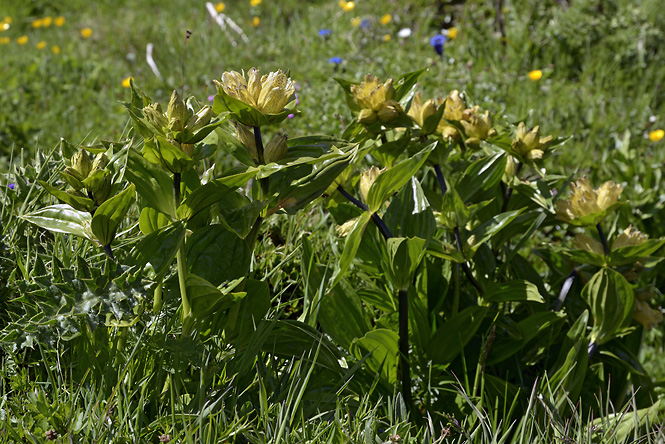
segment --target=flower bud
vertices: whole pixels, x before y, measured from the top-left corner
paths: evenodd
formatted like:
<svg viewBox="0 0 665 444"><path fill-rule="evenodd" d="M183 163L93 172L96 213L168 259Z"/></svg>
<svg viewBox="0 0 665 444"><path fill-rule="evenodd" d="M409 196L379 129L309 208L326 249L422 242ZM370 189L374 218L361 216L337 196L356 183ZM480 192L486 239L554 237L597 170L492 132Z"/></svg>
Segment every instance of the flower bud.
<svg viewBox="0 0 665 444"><path fill-rule="evenodd" d="M359 186L360 193L364 201L367 202L368 193L372 185L381 172L376 166L372 166L369 170L365 170L361 172Z"/></svg>
<svg viewBox="0 0 665 444"><path fill-rule="evenodd" d="M97 205L101 205L105 201L107 200L111 193L112 179L110 174L107 174L97 190L92 192L93 199Z"/></svg>
<svg viewBox="0 0 665 444"><path fill-rule="evenodd" d="M92 170L104 169L108 165L109 161L105 153L99 153L95 158L94 162L92 164Z"/></svg>
<svg viewBox="0 0 665 444"><path fill-rule="evenodd" d="M287 135L276 134L270 141L266 146L264 150L264 159L266 163L278 162L279 161L286 157L287 151Z"/></svg>
<svg viewBox="0 0 665 444"><path fill-rule="evenodd" d="M258 152L256 146L256 142L255 137L248 127L243 124L233 121L236 132L237 139L248 149L250 155L254 161L258 164Z"/></svg>
<svg viewBox="0 0 665 444"><path fill-rule="evenodd" d="M179 145L184 154L191 157L193 154L195 145L193 144L189 144L183 143Z"/></svg>
<svg viewBox="0 0 665 444"><path fill-rule="evenodd" d="M515 175L517 166L515 160L511 155L507 155L506 165L505 168L504 173L502 177L502 181L507 184L511 183Z"/></svg>
<svg viewBox="0 0 665 444"><path fill-rule="evenodd" d="M212 107L206 105L200 110L195 114L189 118L185 126L187 130L188 130L192 133L196 132L205 126L209 124L213 114Z"/></svg>
<svg viewBox="0 0 665 444"><path fill-rule="evenodd" d="M71 158L71 169L69 168L67 169L69 173L78 179L83 180L87 178L92 168L92 162L89 156L86 151L82 149Z"/></svg>
<svg viewBox="0 0 665 444"><path fill-rule="evenodd" d="M358 122L365 125L369 125L374 123L377 121L378 115L377 117L377 112L369 108L366 108L361 110L358 116Z"/></svg>
<svg viewBox="0 0 665 444"><path fill-rule="evenodd" d="M173 126L175 130L182 130L189 118L189 113L187 108L184 102L180 98L176 90L174 90L167 108L167 117L169 121L169 126ZM177 122L174 125L174 121Z"/></svg>
<svg viewBox="0 0 665 444"><path fill-rule="evenodd" d="M162 111L161 107L159 103L154 103L147 106L142 109L144 115L147 121L157 129L161 131L168 126L168 121L164 115Z"/></svg>

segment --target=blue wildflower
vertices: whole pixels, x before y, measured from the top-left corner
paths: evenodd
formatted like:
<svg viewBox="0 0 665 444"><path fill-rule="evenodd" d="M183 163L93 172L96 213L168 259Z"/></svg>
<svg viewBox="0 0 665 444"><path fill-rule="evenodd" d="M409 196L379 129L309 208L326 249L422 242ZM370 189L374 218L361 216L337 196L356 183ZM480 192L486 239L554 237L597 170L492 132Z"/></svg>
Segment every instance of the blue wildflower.
<svg viewBox="0 0 665 444"><path fill-rule="evenodd" d="M439 34L431 38L430 39L430 45L434 48L438 55L442 55L443 53L444 43L446 42L447 38L444 36L440 34Z"/></svg>
<svg viewBox="0 0 665 444"><path fill-rule="evenodd" d="M366 29L370 28L371 24L370 20L366 18L361 21L360 26L362 29Z"/></svg>
<svg viewBox="0 0 665 444"><path fill-rule="evenodd" d="M318 32L321 37L326 37L331 35L333 31L330 29L320 29L319 32Z"/></svg>
<svg viewBox="0 0 665 444"><path fill-rule="evenodd" d="M15 184L13 183L9 183L8 187L12 190L16 189L15 188Z"/></svg>
<svg viewBox="0 0 665 444"><path fill-rule="evenodd" d="M329 59L328 62L329 63L337 65L341 63L342 63L343 59L339 57L336 56Z"/></svg>

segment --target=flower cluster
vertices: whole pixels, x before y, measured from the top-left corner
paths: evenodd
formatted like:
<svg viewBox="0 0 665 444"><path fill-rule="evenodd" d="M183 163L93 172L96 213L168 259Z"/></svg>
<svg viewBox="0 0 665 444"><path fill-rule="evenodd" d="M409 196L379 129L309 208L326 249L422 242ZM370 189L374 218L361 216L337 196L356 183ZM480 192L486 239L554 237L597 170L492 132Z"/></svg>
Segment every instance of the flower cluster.
<svg viewBox="0 0 665 444"><path fill-rule="evenodd" d="M377 120L383 123L388 123L396 119L403 110L401 106L397 101L393 100L394 89L392 79L388 79L385 83L381 82L378 77L368 74L359 85L352 85L350 89L356 103L361 109L358 119L360 123L367 125L374 124Z"/></svg>
<svg viewBox="0 0 665 444"><path fill-rule="evenodd" d="M607 181L600 187L593 189L589 181L586 177L582 177L575 183L571 183L570 187L572 192L570 199L557 201L556 214L559 219L573 225L584 226L595 225L599 223L617 204L623 188L611 181Z"/></svg>

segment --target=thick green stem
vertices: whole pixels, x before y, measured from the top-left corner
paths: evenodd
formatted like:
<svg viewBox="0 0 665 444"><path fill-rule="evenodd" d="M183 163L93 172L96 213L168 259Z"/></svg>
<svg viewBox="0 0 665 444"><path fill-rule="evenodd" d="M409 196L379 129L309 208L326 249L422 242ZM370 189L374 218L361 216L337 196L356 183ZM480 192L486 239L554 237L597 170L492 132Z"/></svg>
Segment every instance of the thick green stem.
<svg viewBox="0 0 665 444"><path fill-rule="evenodd" d="M163 284L160 282L155 288L154 292L153 303L153 314L156 315L160 313L163 303Z"/></svg>
<svg viewBox="0 0 665 444"><path fill-rule="evenodd" d="M411 375L409 359L408 314L408 291L404 289L400 289L398 293L399 313L398 312L400 363L400 371L402 386L402 396L409 411L413 406L411 390Z"/></svg>
<svg viewBox="0 0 665 444"><path fill-rule="evenodd" d="M188 334L190 318L191 318L191 307L188 300L186 283L187 279L187 269L185 251L185 244L184 240L180 244L176 257L177 261L177 266L179 286L181 296L182 308L182 314L183 334ZM177 209L180 204L181 200L181 177L180 173L174 173L174 182L173 187L175 206Z"/></svg>

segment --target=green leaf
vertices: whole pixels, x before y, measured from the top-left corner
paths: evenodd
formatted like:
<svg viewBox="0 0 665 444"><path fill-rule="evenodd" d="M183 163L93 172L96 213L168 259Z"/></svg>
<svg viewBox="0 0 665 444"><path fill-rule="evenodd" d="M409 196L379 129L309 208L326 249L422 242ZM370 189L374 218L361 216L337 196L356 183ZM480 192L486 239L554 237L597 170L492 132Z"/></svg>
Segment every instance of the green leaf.
<svg viewBox="0 0 665 444"><path fill-rule="evenodd" d="M236 192L232 192L218 202L218 206L221 218L221 222L231 231L235 232L238 236L244 239L251 230L255 221L268 204L268 202L252 201L240 193Z"/></svg>
<svg viewBox="0 0 665 444"><path fill-rule="evenodd" d="M139 219L139 228L143 234L149 234L162 228L168 225L171 221L168 216L151 207L145 207L141 212Z"/></svg>
<svg viewBox="0 0 665 444"><path fill-rule="evenodd" d="M182 203L178 209L177 213L179 218L184 219L189 219L205 209L221 200L238 188L244 185L257 174L258 170L254 168L250 168L245 172L224 177L211 181L193 191Z"/></svg>
<svg viewBox="0 0 665 444"><path fill-rule="evenodd" d="M87 197L74 195L58 189L43 181L38 181L42 187L59 200L69 205L77 210L91 212L95 209L95 202Z"/></svg>
<svg viewBox="0 0 665 444"><path fill-rule="evenodd" d="M252 251L245 241L221 225L215 224L195 231L188 239L186 246L186 254L189 271L203 278L217 286L224 282L245 276L249 270L252 256Z"/></svg>
<svg viewBox="0 0 665 444"><path fill-rule="evenodd" d="M396 382L397 376L397 367L399 352L398 345L399 337L394 331L380 328L368 332L361 338L355 340L351 346L351 353L358 359L362 359L365 355L369 355L365 362L372 372L380 372L385 382L391 386Z"/></svg>
<svg viewBox="0 0 665 444"><path fill-rule="evenodd" d="M638 245L621 247L614 250L610 253L608 260L609 264L613 266L619 266L635 262L639 259L649 257L658 251L665 243L665 239L649 239Z"/></svg>
<svg viewBox="0 0 665 444"><path fill-rule="evenodd" d="M488 307L468 307L450 318L441 326L437 330L432 337L427 352L428 357L436 364L444 365L448 365L458 354L462 352L466 344L473 338L484 319L489 309Z"/></svg>
<svg viewBox="0 0 665 444"><path fill-rule="evenodd" d="M192 168L197 162L188 155L183 152L180 148L174 145L164 137L160 135L157 135L144 141L144 155L150 160L154 162L155 157L158 159L159 163L172 173L182 173Z"/></svg>
<svg viewBox="0 0 665 444"><path fill-rule="evenodd" d="M632 287L621 274L611 269L605 268L597 272L589 281L582 290L582 297L588 302L594 323L591 335L591 341L600 345L612 339L623 329L629 325L633 315L635 304L634 292Z"/></svg>
<svg viewBox="0 0 665 444"><path fill-rule="evenodd" d="M490 157L477 160L468 167L455 187L463 201L467 202L473 198L476 194L496 187L499 183L505 171L506 159L506 154L502 152Z"/></svg>
<svg viewBox="0 0 665 444"><path fill-rule="evenodd" d="M442 203L441 220L443 225L447 228L451 229L464 226L468 222L470 215L469 209L466 206L454 187L449 187L447 191L443 196Z"/></svg>
<svg viewBox="0 0 665 444"><path fill-rule="evenodd" d="M267 125L270 123L267 116L262 113L258 110L247 104L226 94L221 88L218 88L218 92L213 101L213 111L218 114L228 111L233 114L234 119L243 124L252 127L258 127Z"/></svg>
<svg viewBox="0 0 665 444"><path fill-rule="evenodd" d="M594 420L593 425L603 430L607 427L613 431L613 441L620 443L628 442L629 439L635 435L635 428L654 431L661 427L665 418L665 400L659 398L652 406L637 410L633 410L623 411L619 413L610 414Z"/></svg>
<svg viewBox="0 0 665 444"><path fill-rule="evenodd" d="M129 149L127 156L127 166L124 173L126 178L135 185L138 195L146 202L148 206L152 207L174 219L176 214L173 196L173 180L168 173L161 168L147 161L140 153L135 150Z"/></svg>
<svg viewBox="0 0 665 444"><path fill-rule="evenodd" d="M470 253L467 257L471 258L481 245L490 240L492 236L505 228L520 214L526 209L521 207L521 209L498 214L488 221L472 230L471 234L474 240L470 247Z"/></svg>
<svg viewBox="0 0 665 444"><path fill-rule="evenodd" d="M378 211L386 200L409 181L425 162L428 156L436 146L438 142L434 142L423 149L412 157L403 161L391 168L381 173L374 182L368 192L368 205L370 212L374 212Z"/></svg>
<svg viewBox="0 0 665 444"><path fill-rule="evenodd" d="M397 81L394 84L394 92L393 99L399 102L406 97L408 101L408 94L411 93L416 84L423 75L424 73L428 71L428 68L424 68L422 69L407 73L399 77Z"/></svg>
<svg viewBox="0 0 665 444"><path fill-rule="evenodd" d="M515 280L504 283L495 283L491 285L488 292L482 298L487 302L499 302L522 301L530 301L544 303L544 299L540 294L537 286L530 282L522 280Z"/></svg>
<svg viewBox="0 0 665 444"><path fill-rule="evenodd" d="M59 204L42 208L34 212L21 216L21 218L40 227L56 232L71 234L90 240L95 239L90 229L91 217L89 213L76 210L69 205L65 204Z"/></svg>
<svg viewBox="0 0 665 444"><path fill-rule="evenodd" d="M417 268L424 254L426 241L420 238L396 238L395 237L387 239L387 246L391 267L391 273L396 286L400 289L407 289L411 283L413 274Z"/></svg>
<svg viewBox="0 0 665 444"><path fill-rule="evenodd" d="M355 339L362 337L372 328L364 310L362 302L355 291L346 281L342 280L339 284L321 298L319 311L317 319L323 329L323 332L329 335L335 342L348 350Z"/></svg>
<svg viewBox="0 0 665 444"><path fill-rule="evenodd" d="M490 351L487 365L494 365L507 359L512 356L524 347L533 339L544 335L546 331L555 324L564 320L565 314L546 311L534 314L516 324L516 331L512 337L500 338L496 338L494 343Z"/></svg>
<svg viewBox="0 0 665 444"><path fill-rule="evenodd" d="M393 235L397 237L418 237L429 241L436 230L436 220L429 204L417 179L412 178L408 186L402 188L396 197L392 199L383 219Z"/></svg>
<svg viewBox="0 0 665 444"><path fill-rule="evenodd" d="M91 228L93 233L103 246L109 246L114 238L118 227L123 220L129 208L135 202L135 188L134 184L130 184L126 189L117 195L107 200L97 208L91 222Z"/></svg>
<svg viewBox="0 0 665 444"><path fill-rule="evenodd" d="M344 275L350 266L352 261L355 257L362 238L363 233L372 216L369 212L365 211L358 218L346 239L343 251L339 261L340 267L336 272L332 279L332 283L329 288L334 287Z"/></svg>
<svg viewBox="0 0 665 444"><path fill-rule="evenodd" d="M168 269L176 255L180 244L184 241L185 231L185 226L180 220L167 226L154 231L141 239L134 247L131 252L127 261L131 265L138 265L141 269L149 262L158 276L162 276Z"/></svg>
<svg viewBox="0 0 665 444"><path fill-rule="evenodd" d="M188 273L186 281L188 298L191 305L192 314L195 319L202 319L214 314L218 314L222 311L226 310L236 303L243 299L247 293L243 292L232 292L224 293L205 279L192 273Z"/></svg>

